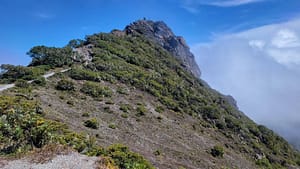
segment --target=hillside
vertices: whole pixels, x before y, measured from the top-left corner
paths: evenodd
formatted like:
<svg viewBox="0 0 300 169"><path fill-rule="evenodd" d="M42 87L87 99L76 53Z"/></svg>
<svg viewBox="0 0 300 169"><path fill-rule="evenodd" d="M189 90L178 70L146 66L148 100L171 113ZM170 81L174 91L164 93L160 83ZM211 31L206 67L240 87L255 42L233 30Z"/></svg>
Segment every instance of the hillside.
<svg viewBox="0 0 300 169"><path fill-rule="evenodd" d="M109 159L116 166L120 168L151 168L151 164L156 168L164 169L173 168L184 169L217 168L300 168L300 153L295 150L281 137L264 126L256 124L236 108L234 100L212 89L200 78L200 70L182 37L175 36L170 29L162 22L157 22L141 20L127 26L123 31L115 30L110 33L101 33L88 36L83 40L72 40L66 47L60 48L40 46L34 47L27 53L32 57L32 62L28 67L4 65L0 68L6 70L1 75L1 83L15 83L16 87L3 91L0 98L1 112L0 153L4 155L25 152L35 147L40 148L50 143L67 145L84 154L102 156ZM46 80L40 76L49 71L54 71L58 72L63 69L68 69L68 71L56 74ZM33 79L31 83L26 82Z"/></svg>

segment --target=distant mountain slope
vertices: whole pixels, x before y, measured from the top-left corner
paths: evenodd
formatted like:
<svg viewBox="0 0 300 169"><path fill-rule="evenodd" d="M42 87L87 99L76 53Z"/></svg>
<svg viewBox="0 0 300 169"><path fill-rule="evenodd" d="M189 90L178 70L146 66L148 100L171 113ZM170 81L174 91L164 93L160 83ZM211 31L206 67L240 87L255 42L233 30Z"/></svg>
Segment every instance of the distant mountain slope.
<svg viewBox="0 0 300 169"><path fill-rule="evenodd" d="M156 167L162 169L174 168L187 169L212 168L300 168L300 154L289 145L284 139L265 127L256 124L236 108L234 101L210 88L199 77L200 73L199 68L195 69L195 63L186 46L164 23L142 20L127 26L123 32L115 30L110 33L101 33L87 36L85 40L73 40L64 48L35 47L28 53L33 57L34 67L18 68L11 67L2 75L3 81L14 81L14 77L21 79L34 79L40 76L45 69L55 69L59 67L71 67L70 71L57 74L50 78L42 85L21 85L20 80L15 81L17 88L4 92L3 95L17 95L22 94L39 102L46 118L64 123L73 131L82 132L94 137L98 144L105 146L115 143L121 143L126 145L132 150L141 154ZM125 163L119 163L120 168L126 168ZM177 52L182 49L184 54ZM156 29L148 33L152 28ZM69 59L61 59L62 56ZM140 168L136 166L132 168Z"/></svg>

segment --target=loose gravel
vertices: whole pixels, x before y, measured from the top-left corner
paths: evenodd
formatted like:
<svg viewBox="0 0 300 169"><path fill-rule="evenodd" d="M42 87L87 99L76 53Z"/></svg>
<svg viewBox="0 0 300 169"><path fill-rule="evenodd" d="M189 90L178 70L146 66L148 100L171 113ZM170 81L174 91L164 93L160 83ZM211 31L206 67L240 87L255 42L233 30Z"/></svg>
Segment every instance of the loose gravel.
<svg viewBox="0 0 300 169"><path fill-rule="evenodd" d="M90 157L74 152L72 152L66 155L58 155L52 159L45 163L35 163L31 160L27 158L9 161L1 160L0 163L0 168L5 169L96 169L97 167L97 162L99 158L95 157Z"/></svg>

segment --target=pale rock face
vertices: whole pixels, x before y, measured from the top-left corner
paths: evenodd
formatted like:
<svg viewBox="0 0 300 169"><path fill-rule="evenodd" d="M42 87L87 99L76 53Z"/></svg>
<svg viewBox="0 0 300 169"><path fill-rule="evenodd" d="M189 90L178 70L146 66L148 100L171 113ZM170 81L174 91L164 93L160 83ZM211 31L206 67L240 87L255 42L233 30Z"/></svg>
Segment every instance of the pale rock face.
<svg viewBox="0 0 300 169"><path fill-rule="evenodd" d="M160 21L156 22L148 20L140 20L135 22L134 22L126 27L124 31L126 34L131 35L136 35L141 34L160 45L165 49L168 51L177 58L181 60L183 64L182 66L188 71L190 71L195 77L199 78L201 74L201 72L195 60L194 56L190 51L190 50L185 41L182 37L174 35L172 31L164 22Z"/></svg>

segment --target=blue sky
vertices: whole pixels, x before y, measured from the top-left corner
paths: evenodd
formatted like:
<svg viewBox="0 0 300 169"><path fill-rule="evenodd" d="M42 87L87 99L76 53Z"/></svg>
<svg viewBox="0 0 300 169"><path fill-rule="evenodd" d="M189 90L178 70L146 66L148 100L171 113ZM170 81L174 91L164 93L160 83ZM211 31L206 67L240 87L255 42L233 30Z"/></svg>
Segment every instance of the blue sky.
<svg viewBox="0 0 300 169"><path fill-rule="evenodd" d="M211 41L212 38L221 34L240 31L267 24L286 21L299 15L300 1L296 0L142 0L50 0L0 0L0 21L1 25L0 36L0 64L6 63L17 64L27 64L30 60L25 53L32 47L36 45L61 46L65 45L70 39L79 38L84 38L85 35L100 32L108 32L113 28L123 29L128 23L144 17L155 20L163 20L172 28L175 33L184 36L190 45L198 43Z"/></svg>
<svg viewBox="0 0 300 169"><path fill-rule="evenodd" d="M291 142L300 143L299 129L300 125L300 106L299 102L300 94L300 54L300 0L142 0L25 0L0 0L0 64L29 64L30 58L25 54L32 46L43 45L61 47L65 45L72 39L83 38L87 35L100 32L108 32L113 29L123 29L127 24L144 17L154 20L161 20L167 23L176 34L183 36L191 47L202 72L202 78L208 82L212 87L226 94L233 95L242 111L258 123L267 125L286 138Z"/></svg>

